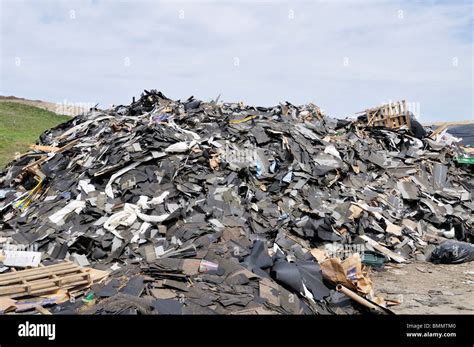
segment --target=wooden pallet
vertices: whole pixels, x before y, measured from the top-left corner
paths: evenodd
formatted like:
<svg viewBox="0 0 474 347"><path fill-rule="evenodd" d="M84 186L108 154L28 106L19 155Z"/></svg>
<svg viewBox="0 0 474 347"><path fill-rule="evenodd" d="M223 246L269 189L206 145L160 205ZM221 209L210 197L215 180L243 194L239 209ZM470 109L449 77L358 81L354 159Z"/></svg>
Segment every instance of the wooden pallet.
<svg viewBox="0 0 474 347"><path fill-rule="evenodd" d="M405 100L397 102L386 104L375 108L367 109L365 112L367 116L367 126L383 126L388 128L397 129L403 126L410 127L410 118L408 110L406 104Z"/></svg>
<svg viewBox="0 0 474 347"><path fill-rule="evenodd" d="M89 286L94 282L90 272L83 268L69 261L66 261L62 263L46 266L18 271L13 270L12 272L4 274L0 274L0 297L4 297L15 298L27 296L37 296L47 294L62 289L70 289L82 286Z"/></svg>

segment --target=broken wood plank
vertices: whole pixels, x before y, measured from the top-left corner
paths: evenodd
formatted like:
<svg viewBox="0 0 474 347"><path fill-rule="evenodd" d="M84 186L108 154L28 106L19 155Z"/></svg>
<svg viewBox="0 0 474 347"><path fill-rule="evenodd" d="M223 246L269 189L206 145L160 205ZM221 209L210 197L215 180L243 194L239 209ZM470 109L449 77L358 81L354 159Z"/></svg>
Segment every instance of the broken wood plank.
<svg viewBox="0 0 474 347"><path fill-rule="evenodd" d="M39 145L30 145L29 147L30 149L39 151L51 153L55 153L59 151L60 149L60 147L47 146Z"/></svg>

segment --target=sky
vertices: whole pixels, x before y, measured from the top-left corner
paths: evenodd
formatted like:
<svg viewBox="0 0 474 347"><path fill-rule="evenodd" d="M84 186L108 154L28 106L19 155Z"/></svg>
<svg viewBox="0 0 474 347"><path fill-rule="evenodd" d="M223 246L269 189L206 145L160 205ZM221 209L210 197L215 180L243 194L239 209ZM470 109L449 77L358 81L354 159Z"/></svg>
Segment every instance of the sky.
<svg viewBox="0 0 474 347"><path fill-rule="evenodd" d="M286 101L297 105L314 102L333 118L351 116L356 112L391 101L406 100L422 122L465 120L474 119L473 95L474 59L473 53L474 5L473 1L370 1L364 0L326 1L128 1L118 0L42 1L0 0L0 94L61 103L74 102L108 108L112 104L128 104L145 89L157 89L172 99L185 99L192 95L203 100L215 99L218 95L226 102L242 101L247 104L270 106Z"/></svg>

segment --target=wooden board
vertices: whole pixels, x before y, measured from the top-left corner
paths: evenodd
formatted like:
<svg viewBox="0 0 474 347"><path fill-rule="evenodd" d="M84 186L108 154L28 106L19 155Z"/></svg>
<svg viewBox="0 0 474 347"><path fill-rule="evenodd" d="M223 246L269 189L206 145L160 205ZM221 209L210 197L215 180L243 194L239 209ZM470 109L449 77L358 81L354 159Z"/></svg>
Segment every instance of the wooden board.
<svg viewBox="0 0 474 347"><path fill-rule="evenodd" d="M382 126L393 129L397 129L403 126L410 127L410 117L407 108L405 100L397 102L386 104L375 108L367 109L365 112L367 116L367 126Z"/></svg>

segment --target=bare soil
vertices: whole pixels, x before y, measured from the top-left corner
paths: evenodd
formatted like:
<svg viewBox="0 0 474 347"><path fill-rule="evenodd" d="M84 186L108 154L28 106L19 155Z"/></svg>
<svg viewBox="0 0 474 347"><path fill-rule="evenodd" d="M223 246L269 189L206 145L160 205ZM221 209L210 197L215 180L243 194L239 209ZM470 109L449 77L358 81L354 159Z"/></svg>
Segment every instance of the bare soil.
<svg viewBox="0 0 474 347"><path fill-rule="evenodd" d="M87 108L78 106L74 106L74 104L70 105L59 105L56 103L49 102L38 100L34 100L16 97L14 96L0 96L0 102L13 102L36 107L42 109L62 115L75 116L84 112L86 112L89 110Z"/></svg>
<svg viewBox="0 0 474 347"><path fill-rule="evenodd" d="M474 314L474 262L459 264L435 264L428 262L418 261L406 264L386 265L384 270L371 273L375 294L387 298L399 299L403 302L399 305L388 307L397 314Z"/></svg>

